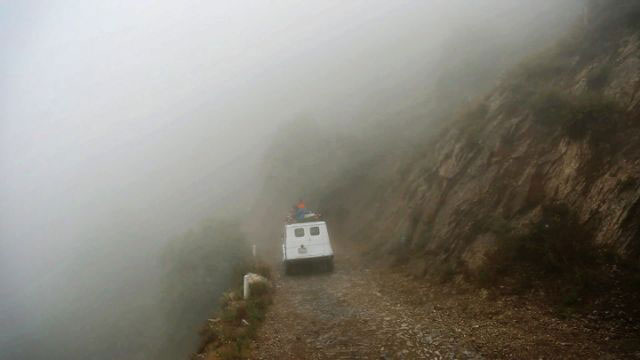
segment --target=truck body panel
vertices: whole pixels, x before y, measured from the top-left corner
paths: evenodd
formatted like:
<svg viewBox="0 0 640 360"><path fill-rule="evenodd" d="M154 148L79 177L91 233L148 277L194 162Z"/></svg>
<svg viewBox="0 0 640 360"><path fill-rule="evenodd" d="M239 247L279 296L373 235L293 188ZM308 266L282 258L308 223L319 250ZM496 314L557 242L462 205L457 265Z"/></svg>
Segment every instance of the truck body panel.
<svg viewBox="0 0 640 360"><path fill-rule="evenodd" d="M332 262L333 258L333 252L327 227L325 221L319 221L315 222L297 223L285 225L284 231L283 252L283 260L285 265L295 263L323 259Z"/></svg>

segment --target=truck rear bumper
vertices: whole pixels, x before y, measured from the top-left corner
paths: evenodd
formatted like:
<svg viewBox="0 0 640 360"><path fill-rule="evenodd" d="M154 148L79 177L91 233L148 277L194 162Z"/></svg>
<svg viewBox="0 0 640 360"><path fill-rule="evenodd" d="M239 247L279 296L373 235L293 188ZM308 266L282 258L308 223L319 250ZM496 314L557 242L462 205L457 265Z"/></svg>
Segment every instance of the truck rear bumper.
<svg viewBox="0 0 640 360"><path fill-rule="evenodd" d="M320 262L329 261L333 260L334 255L326 255L328 256L307 257L304 258L286 259L284 261L285 264L294 264L301 263Z"/></svg>

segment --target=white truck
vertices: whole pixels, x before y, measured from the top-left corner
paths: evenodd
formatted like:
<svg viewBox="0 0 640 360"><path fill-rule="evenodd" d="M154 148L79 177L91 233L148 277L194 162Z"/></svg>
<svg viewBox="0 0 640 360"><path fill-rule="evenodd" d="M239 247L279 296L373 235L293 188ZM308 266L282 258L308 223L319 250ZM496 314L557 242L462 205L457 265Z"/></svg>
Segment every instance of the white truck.
<svg viewBox="0 0 640 360"><path fill-rule="evenodd" d="M333 252L326 224L324 221L296 223L285 225L282 248L283 252L283 260L286 274L291 274L296 266L301 263L321 263L327 271L333 271Z"/></svg>

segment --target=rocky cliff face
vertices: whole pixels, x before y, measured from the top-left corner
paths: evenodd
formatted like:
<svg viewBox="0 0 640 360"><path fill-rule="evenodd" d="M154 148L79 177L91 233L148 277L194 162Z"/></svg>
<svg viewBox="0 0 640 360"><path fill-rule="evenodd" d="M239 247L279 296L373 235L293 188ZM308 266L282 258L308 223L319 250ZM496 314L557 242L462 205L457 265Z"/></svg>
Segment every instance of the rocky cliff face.
<svg viewBox="0 0 640 360"><path fill-rule="evenodd" d="M503 78L493 91L458 115L455 121L411 159L401 158L391 153L367 167L366 174L327 196L324 205L340 224L339 233L368 246L374 255L395 254L395 258L408 262L416 275L428 273L438 264L465 271L477 272L500 251L512 245L511 253L529 253L533 264L536 256L560 257L547 259L551 267L569 263L580 263L590 256L579 252L586 247L607 251L635 261L640 255L640 52L640 13L638 6L614 5L610 2L593 2L599 11L592 11L580 28L553 48L528 60Z"/></svg>

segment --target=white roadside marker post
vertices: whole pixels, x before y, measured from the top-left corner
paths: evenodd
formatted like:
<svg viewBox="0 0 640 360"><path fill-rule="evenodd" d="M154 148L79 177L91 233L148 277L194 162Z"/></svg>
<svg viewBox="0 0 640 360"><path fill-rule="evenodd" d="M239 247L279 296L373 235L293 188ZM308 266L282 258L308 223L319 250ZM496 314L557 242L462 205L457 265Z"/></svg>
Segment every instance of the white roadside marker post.
<svg viewBox="0 0 640 360"><path fill-rule="evenodd" d="M243 278L243 296L245 300L249 298L250 294L249 278L249 274L245 274Z"/></svg>

